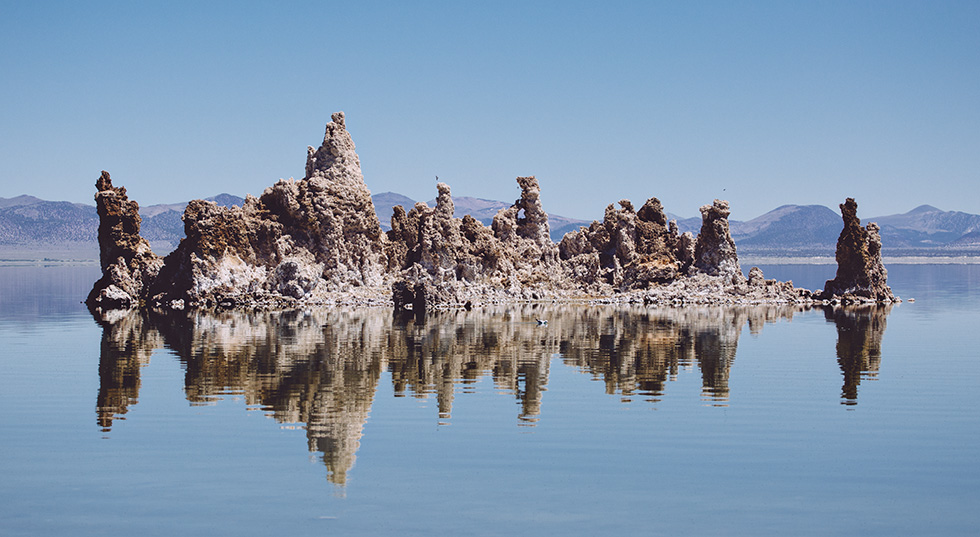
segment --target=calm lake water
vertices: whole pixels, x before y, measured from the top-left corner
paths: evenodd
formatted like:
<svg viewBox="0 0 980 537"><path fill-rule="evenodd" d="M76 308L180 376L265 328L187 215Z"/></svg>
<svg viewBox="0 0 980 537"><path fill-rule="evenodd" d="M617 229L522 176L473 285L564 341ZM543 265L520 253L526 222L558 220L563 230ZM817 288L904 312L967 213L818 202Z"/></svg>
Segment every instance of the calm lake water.
<svg viewBox="0 0 980 537"><path fill-rule="evenodd" d="M166 316L130 314L95 320L80 303L98 274L98 267L0 267L0 535L863 535L976 535L980 530L980 350L980 266L888 266L891 288L915 303L853 309L747 308L642 308L525 306L431 316L423 323L393 318L388 310L309 310L276 313ZM832 266L763 266L766 275L815 289L834 274Z"/></svg>

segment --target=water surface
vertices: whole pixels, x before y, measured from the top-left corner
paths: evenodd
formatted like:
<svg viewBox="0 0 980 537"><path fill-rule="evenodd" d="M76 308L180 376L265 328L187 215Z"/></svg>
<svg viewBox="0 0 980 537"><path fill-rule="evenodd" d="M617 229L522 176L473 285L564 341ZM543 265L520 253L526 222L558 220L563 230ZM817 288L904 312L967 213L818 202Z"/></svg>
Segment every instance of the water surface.
<svg viewBox="0 0 980 537"><path fill-rule="evenodd" d="M378 309L171 315L127 314L95 319L79 303L98 274L98 267L0 267L0 403L5 411L0 424L0 524L4 535L166 535L196 531L222 535L378 535L449 534L472 535L716 534L773 535L975 534L980 517L973 508L980 496L980 419L972 395L980 379L975 329L980 318L977 266L888 266L892 289L915 303L851 309L753 308L643 308L520 306L430 316L422 323ZM833 275L833 267L763 266L767 275L814 288Z"/></svg>

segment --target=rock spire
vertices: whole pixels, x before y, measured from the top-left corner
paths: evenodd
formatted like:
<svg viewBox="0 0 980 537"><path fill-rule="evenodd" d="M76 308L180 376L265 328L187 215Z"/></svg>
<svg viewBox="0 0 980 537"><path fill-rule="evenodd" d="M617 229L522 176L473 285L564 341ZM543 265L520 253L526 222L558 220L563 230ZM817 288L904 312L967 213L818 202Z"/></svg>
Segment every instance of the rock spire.
<svg viewBox="0 0 980 537"><path fill-rule="evenodd" d="M209 201L195 200L187 205L183 217L186 238L163 261L153 256L146 241L139 236L138 205L125 199L125 189L113 189L105 172L98 186L97 200L104 230L101 234L104 277L92 292L122 297L118 290L107 288L109 279L131 299L120 306L133 305L136 298L171 305L235 304L257 300L312 299L357 288L384 286L388 263L383 234L341 111L333 115L319 149L308 149L306 175L301 181L281 180L264 191L261 197L248 196L241 207L222 207ZM113 265L129 267L124 272Z"/></svg>
<svg viewBox="0 0 980 537"><path fill-rule="evenodd" d="M861 222L857 215L857 204L853 198L847 198L844 204L840 204L844 227L839 237L836 250L837 272L835 278L826 282L823 295L827 297L855 298L860 300L884 302L897 300L887 285L887 272L881 259L881 241L878 224L872 222L865 227L861 227Z"/></svg>
<svg viewBox="0 0 980 537"><path fill-rule="evenodd" d="M146 297L145 292L146 285L155 279L163 264L162 259L152 252L148 241L140 235L141 219L138 202L128 199L125 187L113 187L109 172L103 171L96 183L97 192L95 199L100 220L98 239L100 250L100 263L103 275L95 284L85 301L91 308L112 309L127 308L139 305Z"/></svg>
<svg viewBox="0 0 980 537"><path fill-rule="evenodd" d="M702 215L702 226L695 245L694 262L698 270L710 275L720 275L724 276L741 275L741 270L737 256L735 243L731 236L728 220L730 213L728 201L715 199L712 205L706 205L699 208Z"/></svg>
<svg viewBox="0 0 980 537"><path fill-rule="evenodd" d="M489 229L468 214L461 219L453 217L454 207L449 186L439 182L436 207L430 208L420 201L407 214L400 205L393 208L392 229L387 235L390 260L396 261L391 267L396 271L393 294L396 307L411 303L416 311L421 303L465 302L464 296L476 289L503 289L518 294L536 289L555 287L554 274L558 273L557 248L550 238L547 217L540 200L540 188L535 177L518 177L517 181L522 190L521 197L510 206L497 212Z"/></svg>
<svg viewBox="0 0 980 537"><path fill-rule="evenodd" d="M435 304L464 304L506 301L619 296L649 303L795 301L813 297L786 284L765 279L757 268L748 280L742 275L728 223L729 202L720 200L701 208L703 226L696 238L690 232L679 234L676 222L668 221L659 198L649 198L638 210L626 199L607 207L602 221L566 234L558 246L551 241L548 217L541 200L541 186L534 176L517 177L521 197L496 213L489 227L469 215L457 219L449 184L438 183L435 207L419 202L409 209L394 206L390 231L383 233L342 111L327 124L322 144L308 148L304 178L277 181L258 197L248 195L240 207L224 207L201 199L189 202L183 216L185 238L165 259L155 255L139 233L139 205L127 199L125 189L113 187L107 172L97 181L102 275L87 300L92 308L251 306L280 306L298 303L395 303L397 309L411 307L418 316ZM850 228L845 210L845 228L837 259L847 259L837 277L845 292L875 298L891 295L884 283L877 226Z"/></svg>

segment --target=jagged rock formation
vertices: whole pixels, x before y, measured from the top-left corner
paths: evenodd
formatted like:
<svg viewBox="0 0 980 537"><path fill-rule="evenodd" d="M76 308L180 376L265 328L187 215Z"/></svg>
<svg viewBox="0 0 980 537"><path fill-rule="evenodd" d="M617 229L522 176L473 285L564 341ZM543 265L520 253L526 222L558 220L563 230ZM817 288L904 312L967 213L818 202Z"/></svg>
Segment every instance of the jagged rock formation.
<svg viewBox="0 0 980 537"><path fill-rule="evenodd" d="M863 228L857 214L857 204L853 198L848 198L840 205L844 226L837 243L836 256L838 267L835 278L826 282L823 292L824 298L832 297L881 302L897 300L887 285L887 272L881 259L881 242L878 225L872 222Z"/></svg>
<svg viewBox="0 0 980 537"><path fill-rule="evenodd" d="M493 219L492 228L496 237L504 243L518 248L518 254L522 256L529 254L544 261L553 260L555 251L554 245L550 238L550 231L547 214L543 209L540 199L540 188L535 176L516 178L522 192L520 198L509 208L499 211Z"/></svg>
<svg viewBox="0 0 980 537"><path fill-rule="evenodd" d="M702 226L696 242L694 255L696 267L701 271L710 275L730 276L734 275L741 276L741 269L738 261L735 244L730 233L728 218L730 214L729 205L727 201L715 199L712 205L706 205L699 208L702 215Z"/></svg>
<svg viewBox="0 0 980 537"><path fill-rule="evenodd" d="M326 281L368 286L381 284L386 262L380 240L382 233L369 191L364 182L354 144L345 126L345 117L342 111L332 115L332 122L327 124L324 141L318 150L309 147L305 179L299 183L281 182L263 194L262 201L271 212L297 224L307 234L299 234L306 240L304 244L324 266L323 276Z"/></svg>
<svg viewBox="0 0 980 537"><path fill-rule="evenodd" d="M163 264L162 259L152 252L148 241L140 236L141 219L137 202L128 199L125 187L113 187L109 172L103 171L96 183L97 193L95 198L100 219L98 234L100 250L100 262L103 273L102 278L96 282L85 302L92 308L111 309L129 308L140 304L146 297L147 284L155 279Z"/></svg>
<svg viewBox="0 0 980 537"><path fill-rule="evenodd" d="M388 262L382 239L382 232L342 113L338 111L327 125L323 143L318 149L308 148L306 175L301 181L281 180L265 190L261 197L248 196L241 207L222 207L213 202L196 200L189 203L183 217L186 237L166 259L159 278L151 285L148 294L152 301L177 304L240 303L254 300L309 299L321 298L332 292L346 292L354 288L371 288L383 285Z"/></svg>
<svg viewBox="0 0 980 537"><path fill-rule="evenodd" d="M689 275L697 271L714 276L730 277L741 273L727 221L729 213L727 201L715 200L714 205L701 207L704 222L696 240L689 232L680 235L675 221L668 222L661 203L657 198L650 198L638 212L629 200L621 200L618 211L613 205L607 206L603 223L594 222L589 228L567 234L560 243L559 249L561 258L568 261L575 279L583 282L603 281L618 289L647 288L654 284L669 283L684 275Z"/></svg>
<svg viewBox="0 0 980 537"><path fill-rule="evenodd" d="M390 268L398 272L394 286L394 301L397 309L411 303L415 309L428 303L463 303L474 292L486 294L493 289L505 289L518 295L529 289L543 288L554 291L552 274L557 268L557 249L550 239L547 215L541 206L539 185L535 177L518 177L517 181L522 190L521 196L512 206L499 210L490 228L468 215L461 219L453 218L454 208L449 185L439 182L436 207L432 208L420 201L407 214L401 206L394 206L387 247Z"/></svg>
<svg viewBox="0 0 980 537"><path fill-rule="evenodd" d="M342 112L334 113L319 148L308 147L305 178L280 180L257 198L249 195L240 206L225 207L199 199L187 204L182 218L186 237L164 260L154 255L139 234L138 206L126 198L124 189L112 187L106 173L98 182L103 275L88 300L93 307L128 307L139 304L173 308L219 306L280 306L297 302L327 304L395 304L396 310L413 309L418 316L435 305L465 305L517 300L613 298L615 302L731 304L812 301L813 294L763 277L758 268L743 277L728 222L729 202L718 200L701 208L702 226L696 238L689 231L680 235L676 222L668 221L660 200L650 197L638 211L628 199L607 207L603 220L567 234L557 246L551 241L549 219L542 205L540 185L534 176L516 178L522 194L511 206L500 209L489 227L469 215L456 219L450 186L440 182L434 208L420 202L409 210L394 205L390 231L383 234ZM843 263L837 277L848 293L877 298L891 295L884 283L877 227L861 228L845 227L837 259Z"/></svg>
<svg viewBox="0 0 980 537"><path fill-rule="evenodd" d="M492 235L486 227L471 219L465 221L453 218L454 208L449 186L444 183L437 183L438 195L435 208L430 208L423 202L419 202L407 214L400 205L393 207L392 230L387 233L389 241L389 267L396 271L406 270L417 264L427 273L437 276L447 272L472 279L486 271L496 268L495 262L499 256L495 255Z"/></svg>

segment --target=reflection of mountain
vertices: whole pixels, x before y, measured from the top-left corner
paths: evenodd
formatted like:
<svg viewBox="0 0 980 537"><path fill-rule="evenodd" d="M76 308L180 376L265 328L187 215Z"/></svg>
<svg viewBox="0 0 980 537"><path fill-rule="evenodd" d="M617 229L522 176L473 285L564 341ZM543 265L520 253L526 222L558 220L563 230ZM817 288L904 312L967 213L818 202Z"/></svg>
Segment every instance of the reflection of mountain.
<svg viewBox="0 0 980 537"><path fill-rule="evenodd" d="M886 325L886 317L892 307L892 304L838 307L825 309L825 314L828 320L836 324L838 335L837 349L838 361L844 377L842 392L842 405L856 405L858 387L862 379L873 379L877 377L881 360L881 344Z"/></svg>
<svg viewBox="0 0 980 537"><path fill-rule="evenodd" d="M316 309L307 311L198 313L171 315L130 313L99 321L104 328L100 365L99 424L106 429L138 399L140 365L146 364L153 351L166 345L184 363L186 398L193 404L204 404L228 394L241 394L249 406L262 408L282 424L304 424L310 450L321 453L331 482L343 485L352 466L383 373L389 374L395 396L435 397L440 421L450 420L455 396L471 390L484 377L498 390L512 395L518 403L518 424L534 425L541 415L553 357L604 382L607 392L628 399L636 395L655 401L663 397L668 382L696 365L700 369L703 399L723 405L729 398L728 379L742 328L757 334L765 323L791 318L799 309L792 306L689 308L662 308L594 306L549 307L526 305L480 311L454 311L431 314L424 322L392 318L390 309ZM545 327L533 321L536 317L550 320ZM845 316L841 323L856 322Z"/></svg>

